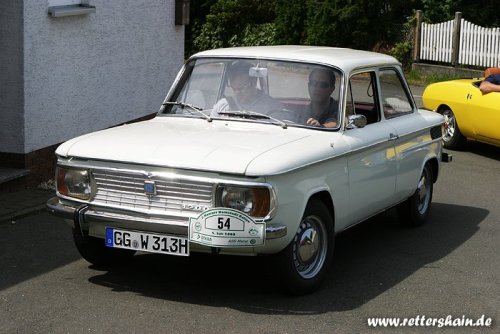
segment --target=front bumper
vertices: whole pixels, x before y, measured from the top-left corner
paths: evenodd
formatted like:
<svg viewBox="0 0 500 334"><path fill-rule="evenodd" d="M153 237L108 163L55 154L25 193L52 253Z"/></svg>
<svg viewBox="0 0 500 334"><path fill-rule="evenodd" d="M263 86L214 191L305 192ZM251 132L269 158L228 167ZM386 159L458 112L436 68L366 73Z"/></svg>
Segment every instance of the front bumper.
<svg viewBox="0 0 500 334"><path fill-rule="evenodd" d="M72 205L61 203L57 197L53 197L47 201L46 205L49 212L59 217L72 221L75 227L87 231L94 236L104 238L104 230L105 226L119 227L124 229L141 230L166 234L187 236L188 232L189 218L176 219L169 217L155 217L120 211L111 211L94 208L86 204ZM277 239L286 236L287 232L287 226L283 224L266 223L266 240Z"/></svg>

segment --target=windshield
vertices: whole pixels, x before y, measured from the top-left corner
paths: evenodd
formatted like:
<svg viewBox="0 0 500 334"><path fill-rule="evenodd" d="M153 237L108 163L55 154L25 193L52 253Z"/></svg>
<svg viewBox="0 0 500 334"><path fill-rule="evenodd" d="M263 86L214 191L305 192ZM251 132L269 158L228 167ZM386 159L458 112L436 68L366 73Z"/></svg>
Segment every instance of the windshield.
<svg viewBox="0 0 500 334"><path fill-rule="evenodd" d="M338 69L315 64L259 59L228 59L218 58L210 59L204 58L193 60L186 64L181 77L162 109L161 114L166 116L195 117L204 118L210 121L214 119L232 119L250 122L264 122L287 126L299 126L337 129L339 125L339 97L341 74Z"/></svg>

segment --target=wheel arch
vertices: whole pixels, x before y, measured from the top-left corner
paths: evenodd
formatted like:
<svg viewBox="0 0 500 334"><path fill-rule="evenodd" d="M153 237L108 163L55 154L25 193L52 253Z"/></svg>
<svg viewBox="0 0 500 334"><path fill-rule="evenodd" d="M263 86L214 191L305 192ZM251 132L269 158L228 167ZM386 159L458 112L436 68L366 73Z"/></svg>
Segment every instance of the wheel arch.
<svg viewBox="0 0 500 334"><path fill-rule="evenodd" d="M442 114L443 111L447 109L451 111L455 117L457 126L461 129L459 123L462 124L463 118L463 116L461 112L457 112L457 108L451 106L451 105L445 103L441 103L436 109L436 112Z"/></svg>
<svg viewBox="0 0 500 334"><path fill-rule="evenodd" d="M310 196L307 203L311 202L313 200L317 200L321 202L325 205L329 212L332 218L332 223L331 221L333 228L335 225L335 213L333 200L330 193L326 190L322 190L315 193Z"/></svg>
<svg viewBox="0 0 500 334"><path fill-rule="evenodd" d="M436 108L436 112L440 113L444 110L447 109L453 110L449 105L445 104L441 104Z"/></svg>
<svg viewBox="0 0 500 334"><path fill-rule="evenodd" d="M426 160L426 161L423 166L422 169L428 164L430 166L432 173L433 178L432 179L432 180L434 184L437 180L439 171L439 163L437 157L431 157L430 159Z"/></svg>

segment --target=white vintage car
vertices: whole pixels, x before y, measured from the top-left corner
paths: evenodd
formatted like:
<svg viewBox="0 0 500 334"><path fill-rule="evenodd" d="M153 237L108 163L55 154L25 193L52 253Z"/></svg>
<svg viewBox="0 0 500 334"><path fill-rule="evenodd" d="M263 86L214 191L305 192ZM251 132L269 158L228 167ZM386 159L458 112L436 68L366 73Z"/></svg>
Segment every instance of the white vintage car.
<svg viewBox="0 0 500 334"><path fill-rule="evenodd" d="M443 117L439 114L417 109L397 59L382 54L339 48L299 46L270 46L233 48L205 51L192 56L180 71L157 116L150 120L103 130L69 140L57 149L57 195L47 203L48 210L71 221L75 244L83 258L96 265L110 265L128 260L136 251L188 256L194 252L237 255L274 255L277 261L277 274L284 276L278 281L294 294L310 293L319 287L332 261L335 235L389 208L397 206L402 222L409 225L421 225L429 214L434 183L437 179L440 163L447 157L441 146Z"/></svg>

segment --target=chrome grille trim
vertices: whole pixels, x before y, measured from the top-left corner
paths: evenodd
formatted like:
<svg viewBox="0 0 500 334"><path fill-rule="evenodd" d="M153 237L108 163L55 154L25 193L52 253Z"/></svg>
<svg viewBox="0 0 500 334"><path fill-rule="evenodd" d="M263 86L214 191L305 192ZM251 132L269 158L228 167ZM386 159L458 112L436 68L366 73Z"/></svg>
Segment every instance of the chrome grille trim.
<svg viewBox="0 0 500 334"><path fill-rule="evenodd" d="M181 215L191 215L197 212L201 212L213 206L213 191L215 186L214 182L195 180L180 176L148 175L147 173L139 171L135 172L125 171L97 169L92 169L92 176L96 186L95 196L91 202L92 205L118 208L128 210L162 215L166 214ZM144 180L155 181L157 195L150 197L144 193Z"/></svg>

